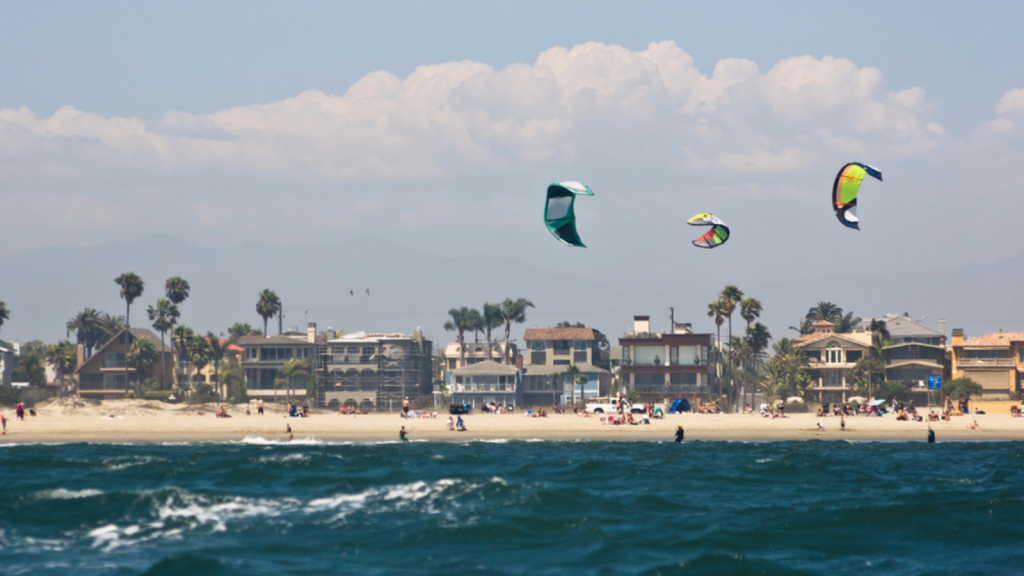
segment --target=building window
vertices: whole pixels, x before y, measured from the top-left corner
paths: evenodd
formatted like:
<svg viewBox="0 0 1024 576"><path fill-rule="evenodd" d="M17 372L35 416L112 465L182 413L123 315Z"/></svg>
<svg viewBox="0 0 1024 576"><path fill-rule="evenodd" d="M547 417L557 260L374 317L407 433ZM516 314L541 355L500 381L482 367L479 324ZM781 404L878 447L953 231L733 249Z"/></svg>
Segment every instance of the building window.
<svg viewBox="0 0 1024 576"><path fill-rule="evenodd" d="M530 351L534 351L542 352L546 350L545 341L541 340L534 340L530 342Z"/></svg>
<svg viewBox="0 0 1024 576"><path fill-rule="evenodd" d="M860 360L862 356L862 351L856 350L851 350L846 352L846 359L848 363L854 363Z"/></svg>
<svg viewBox="0 0 1024 576"><path fill-rule="evenodd" d="M696 385L698 382L697 374L693 373L686 373L682 374L670 374L670 384L674 386L691 385Z"/></svg>
<svg viewBox="0 0 1024 576"><path fill-rule="evenodd" d="M824 372L825 378L824 386L841 386L842 384L841 378L839 370L828 370Z"/></svg>
<svg viewBox="0 0 1024 576"><path fill-rule="evenodd" d="M826 346L825 355L825 363L842 363L842 351L839 344L836 342L831 342Z"/></svg>
<svg viewBox="0 0 1024 576"><path fill-rule="evenodd" d="M587 341L579 340L573 341L573 349L576 351L587 351Z"/></svg>
<svg viewBox="0 0 1024 576"><path fill-rule="evenodd" d="M126 388L125 383L125 375L122 373L115 374L103 374L103 389L112 390L121 390Z"/></svg>
<svg viewBox="0 0 1024 576"><path fill-rule="evenodd" d="M125 367L125 352L108 352L104 354L102 366L104 368L110 368Z"/></svg>
<svg viewBox="0 0 1024 576"><path fill-rule="evenodd" d="M662 391L665 386L665 376L662 374L634 374L634 388L638 391L642 392L647 391Z"/></svg>
<svg viewBox="0 0 1024 576"><path fill-rule="evenodd" d="M670 346L670 365L679 365L679 346Z"/></svg>

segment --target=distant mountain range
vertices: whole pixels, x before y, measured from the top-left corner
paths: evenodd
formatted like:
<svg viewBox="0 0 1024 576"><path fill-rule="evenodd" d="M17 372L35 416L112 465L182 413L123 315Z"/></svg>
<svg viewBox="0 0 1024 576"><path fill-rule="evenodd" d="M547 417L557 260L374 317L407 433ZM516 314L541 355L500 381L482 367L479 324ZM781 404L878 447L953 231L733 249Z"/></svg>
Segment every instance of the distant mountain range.
<svg viewBox="0 0 1024 576"><path fill-rule="evenodd" d="M525 327L553 325L562 320L581 321L605 332L613 342L631 325L632 314L651 314L653 327L668 327L669 306L676 306L676 321L692 322L696 331L716 331L705 311L721 285L733 282L765 304L763 319L776 337L796 335L787 329L820 300L832 301L864 317L906 312L934 328L939 317L947 319L947 328L964 327L970 337L1002 329L1024 331L1024 254L997 263L980 265L964 263L936 272L870 271L846 278L814 278L812 262L799 263L803 279L758 278L743 271L669 270L668 277L678 276L678 282L646 282L644 272L620 263L590 277L545 269L511 256L441 256L376 237L281 247L251 244L234 247L202 247L170 236L153 236L93 247L53 247L0 258L0 297L12 312L0 337L25 341L37 338L50 342L64 337L64 322L85 306L123 315L125 306L112 279L124 271L134 271L146 281L145 292L132 308L132 326L150 326L145 309L163 294L163 280L177 274L189 280L193 294L182 306L182 322L198 330L220 333L236 321L262 328L262 319L254 312L258 293L266 287L275 290L285 305L284 326L302 329L311 321L323 329L410 332L420 326L442 343L455 337L442 331L448 308L518 297L530 298L537 307L528 312L526 325L516 327L512 337L519 337ZM732 321L737 334L745 322L737 314Z"/></svg>

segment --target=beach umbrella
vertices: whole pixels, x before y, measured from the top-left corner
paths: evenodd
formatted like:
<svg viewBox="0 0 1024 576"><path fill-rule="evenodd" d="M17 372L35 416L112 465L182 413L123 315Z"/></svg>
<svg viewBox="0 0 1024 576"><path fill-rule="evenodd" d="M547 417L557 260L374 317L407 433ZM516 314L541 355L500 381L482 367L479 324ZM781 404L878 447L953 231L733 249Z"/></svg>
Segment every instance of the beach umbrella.
<svg viewBox="0 0 1024 576"><path fill-rule="evenodd" d="M847 400L850 402L855 402L859 404L864 404L867 402L867 398L858 396L854 396L856 397L851 397Z"/></svg>
<svg viewBox="0 0 1024 576"><path fill-rule="evenodd" d="M870 405L875 406L879 406L884 405L886 401L884 399L881 399L870 402Z"/></svg>
<svg viewBox="0 0 1024 576"><path fill-rule="evenodd" d="M788 403L803 403L804 399L798 396L793 396L795 397L790 397L786 399L787 404Z"/></svg>

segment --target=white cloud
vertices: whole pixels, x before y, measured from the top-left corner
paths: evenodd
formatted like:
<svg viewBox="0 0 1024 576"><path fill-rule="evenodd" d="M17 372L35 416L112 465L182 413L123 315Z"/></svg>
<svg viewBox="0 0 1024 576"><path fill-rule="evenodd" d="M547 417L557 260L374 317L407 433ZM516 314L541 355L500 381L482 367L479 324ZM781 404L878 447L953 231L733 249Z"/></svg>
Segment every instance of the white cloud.
<svg viewBox="0 0 1024 576"><path fill-rule="evenodd" d="M640 52L598 42L544 51L533 64L514 64L500 70L470 61L420 66L404 79L383 71L369 74L338 96L313 90L270 104L236 107L204 115L171 112L149 124L134 118L106 118L67 106L48 118L39 118L26 109L0 111L0 155L35 148L41 163L57 148L69 156L65 168L75 170L74 157L91 162L131 162L133 169L176 172L211 169L229 174L251 172L286 177L309 174L338 181L435 178L465 172L501 172L545 162L587 161L579 155L602 137L613 143L651 137L661 144L643 152L685 170L797 170L818 158L819 148L831 149L836 138L848 142L843 149L911 154L932 149L944 133L939 125L922 117L928 108L922 88L885 93L880 70L860 67L845 59L804 56L785 59L763 74L750 60L729 59L718 62L710 76L701 73L687 53L672 42L659 42ZM1000 108L1016 106L1008 94Z"/></svg>

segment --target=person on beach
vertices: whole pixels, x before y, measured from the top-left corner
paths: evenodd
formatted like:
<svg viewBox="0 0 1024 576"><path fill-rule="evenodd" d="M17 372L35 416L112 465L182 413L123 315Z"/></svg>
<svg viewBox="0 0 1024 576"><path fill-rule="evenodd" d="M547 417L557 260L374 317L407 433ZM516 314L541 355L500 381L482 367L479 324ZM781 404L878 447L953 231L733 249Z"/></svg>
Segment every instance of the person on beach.
<svg viewBox="0 0 1024 576"><path fill-rule="evenodd" d="M935 443L936 439L934 430L932 429L930 425L928 426L927 443Z"/></svg>
<svg viewBox="0 0 1024 576"><path fill-rule="evenodd" d="M0 425L2 425L2 434L6 436L6 428L7 420L5 416L6 415L0 414Z"/></svg>
<svg viewBox="0 0 1024 576"><path fill-rule="evenodd" d="M461 432L467 431L467 429L463 420L460 415L457 419L456 424L456 431Z"/></svg>
<svg viewBox="0 0 1024 576"><path fill-rule="evenodd" d="M407 397L403 400L402 407L404 417L408 418L408 415L410 407L410 403L408 397Z"/></svg>
<svg viewBox="0 0 1024 576"><path fill-rule="evenodd" d="M819 421L817 424L817 431L825 431L825 429L821 423Z"/></svg>
<svg viewBox="0 0 1024 576"><path fill-rule="evenodd" d="M446 423L448 431L455 431L454 422L451 416L449 416Z"/></svg>
<svg viewBox="0 0 1024 576"><path fill-rule="evenodd" d="M840 424L840 431L843 432L845 431L845 419L842 415L841 417Z"/></svg>
<svg viewBox="0 0 1024 576"><path fill-rule="evenodd" d="M968 428L974 430L979 428L979 426L977 422L977 420L974 420L972 424L968 426Z"/></svg>
<svg viewBox="0 0 1024 576"><path fill-rule="evenodd" d="M19 421L20 420L24 421L24 413L25 415L24 403L18 402L15 407L16 417Z"/></svg>
<svg viewBox="0 0 1024 576"><path fill-rule="evenodd" d="M409 441L407 437L407 432L404 426L402 426L400 431L399 434L400 440L403 442L407 442Z"/></svg>
<svg viewBox="0 0 1024 576"><path fill-rule="evenodd" d="M289 423L288 425L286 422L286 433L292 434L292 430Z"/></svg>
<svg viewBox="0 0 1024 576"><path fill-rule="evenodd" d="M257 399L257 414L260 415L264 415L264 406L262 398L258 398L260 399Z"/></svg>
<svg viewBox="0 0 1024 576"><path fill-rule="evenodd" d="M677 428L675 435L675 443L682 443L684 439L684 427L680 424Z"/></svg>

